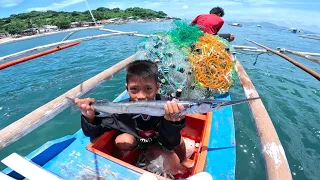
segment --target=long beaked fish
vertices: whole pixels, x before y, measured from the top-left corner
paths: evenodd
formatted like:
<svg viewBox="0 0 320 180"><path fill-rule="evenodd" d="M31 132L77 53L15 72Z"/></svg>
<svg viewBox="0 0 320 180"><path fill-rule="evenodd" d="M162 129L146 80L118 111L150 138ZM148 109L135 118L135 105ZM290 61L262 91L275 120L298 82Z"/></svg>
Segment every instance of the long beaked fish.
<svg viewBox="0 0 320 180"><path fill-rule="evenodd" d="M100 114L96 116L102 117L106 114L143 114L152 116L156 116L160 117L165 115L165 105L167 101L139 101L133 102L135 101L123 102L111 102L107 100L97 100L90 105ZM184 105L184 110L180 111L177 115L193 114L197 114L210 112L227 106L239 104L253 100L260 99L259 97L252 98L232 101L224 100L210 100L206 99L204 100L176 101L176 103ZM66 97L67 99L75 101L74 99Z"/></svg>

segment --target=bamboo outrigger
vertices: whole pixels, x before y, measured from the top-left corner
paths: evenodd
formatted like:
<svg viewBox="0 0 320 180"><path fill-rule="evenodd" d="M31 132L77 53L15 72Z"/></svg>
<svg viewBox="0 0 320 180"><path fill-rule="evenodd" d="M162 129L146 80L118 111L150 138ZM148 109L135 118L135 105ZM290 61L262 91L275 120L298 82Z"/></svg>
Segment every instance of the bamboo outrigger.
<svg viewBox="0 0 320 180"><path fill-rule="evenodd" d="M0 70L22 63L33 59L36 58L49 54L54 52L59 51L63 49L71 47L79 44L81 42L73 42L75 43L71 43L66 45L60 46L56 46L58 47L48 50L47 50L43 52L29 56L12 61L0 65Z"/></svg>
<svg viewBox="0 0 320 180"><path fill-rule="evenodd" d="M259 101L249 102L249 106L254 119L257 131L259 135L262 151L265 160L266 166L267 175L268 179L273 180L280 179L278 180L286 179L292 179L290 169L285 155L284 150L278 137L275 129L273 125L272 121L267 112L261 100L257 100ZM247 98L255 97L259 97L259 95L255 89L249 77L242 66L238 60L236 62L236 70L239 78L244 90L244 92Z"/></svg>
<svg viewBox="0 0 320 180"><path fill-rule="evenodd" d="M232 46L235 50L240 51L249 51L254 52L265 53L269 52L265 49L259 49L256 47L248 46L244 46L234 45ZM320 56L320 53L306 52L297 51L293 51L293 52L298 53L304 56ZM278 47L279 52L284 53L286 52L282 52L280 51L284 48L280 48Z"/></svg>
<svg viewBox="0 0 320 180"><path fill-rule="evenodd" d="M285 52L289 53L302 57L303 57L312 61L316 63L320 64L320 59L314 57L310 55L308 55L298 52L287 49L282 48L278 48L281 53L287 53Z"/></svg>
<svg viewBox="0 0 320 180"><path fill-rule="evenodd" d="M65 40L65 37L63 41L58 42L45 45L36 47L18 52L16 53L1 57L0 56L0 61L7 60L14 57L20 56L24 54L38 51L46 48L50 48L56 46L58 46L75 42L80 42L93 39L100 38L115 36L124 35L134 35L137 33L135 32L117 32L110 34L106 34L91 36L69 40ZM69 34L67 37L69 36L70 38Z"/></svg>
<svg viewBox="0 0 320 180"><path fill-rule="evenodd" d="M127 64L134 60L134 55L133 55L104 71L80 84L48 103L31 112L27 115L1 130L0 131L0 149L4 148L27 134L43 124L50 120L65 109L71 105L66 99L66 97L76 98L82 96L88 92L114 76L118 72L125 68ZM249 106L253 116L254 122L255 122L260 140L267 171L267 178L270 180L279 179L284 180L288 180L292 179L290 169L282 146L271 120L261 100L250 103ZM244 92L247 97L257 97L259 96L246 73L238 60L236 63L236 69L242 85L244 89ZM32 51L27 49L26 51L7 56L0 59L1 60L17 56ZM121 32L119 31L112 35L135 35L139 36L139 34L132 32ZM75 40L66 41L44 46L49 47L80 40L75 38ZM99 38L113 36L106 34L104 35L95 36L94 38ZM92 39L93 37L89 38L85 37L79 39L84 40ZM39 47L33 50L41 49L44 47ZM201 150L208 151L208 147ZM202 165L203 167L205 162L204 160ZM206 133L210 133L207 129ZM233 146L236 145L232 141Z"/></svg>
<svg viewBox="0 0 320 180"><path fill-rule="evenodd" d="M289 57L284 54L278 52L270 48L256 42L249 40L246 41L252 42L252 43L264 48L265 50L266 48L266 50L278 55L278 56L282 57L286 60L303 70L308 73L314 77L318 80L320 81L320 74L319 74L316 72L305 66Z"/></svg>
<svg viewBox="0 0 320 180"><path fill-rule="evenodd" d="M320 40L320 38L316 38L319 37L320 37L320 35L318 34L308 34L304 35L300 35L299 37L303 38L316 40ZM316 37L310 37L312 36L318 36Z"/></svg>

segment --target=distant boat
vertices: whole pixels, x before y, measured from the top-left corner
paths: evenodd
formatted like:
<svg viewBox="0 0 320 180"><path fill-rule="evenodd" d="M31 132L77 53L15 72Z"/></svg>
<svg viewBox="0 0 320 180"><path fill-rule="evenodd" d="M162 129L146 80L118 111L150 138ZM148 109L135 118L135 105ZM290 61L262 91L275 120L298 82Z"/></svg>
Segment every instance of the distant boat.
<svg viewBox="0 0 320 180"><path fill-rule="evenodd" d="M229 25L233 26L242 27L243 25L239 23L233 23Z"/></svg>
<svg viewBox="0 0 320 180"><path fill-rule="evenodd" d="M262 28L262 26L258 24L257 27Z"/></svg>
<svg viewBox="0 0 320 180"><path fill-rule="evenodd" d="M289 31L293 33L299 33L301 31L296 28L290 28Z"/></svg>

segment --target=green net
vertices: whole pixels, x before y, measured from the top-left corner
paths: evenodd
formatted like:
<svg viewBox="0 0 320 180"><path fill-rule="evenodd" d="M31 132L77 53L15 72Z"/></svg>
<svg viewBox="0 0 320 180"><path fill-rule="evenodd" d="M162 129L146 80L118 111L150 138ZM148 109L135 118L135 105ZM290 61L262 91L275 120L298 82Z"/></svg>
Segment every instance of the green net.
<svg viewBox="0 0 320 180"><path fill-rule="evenodd" d="M200 30L199 26L195 25L190 25L185 21L174 21L174 28L171 29L166 33L174 44L181 48L185 47L189 47L192 44L198 41L199 37L204 35L204 33Z"/></svg>

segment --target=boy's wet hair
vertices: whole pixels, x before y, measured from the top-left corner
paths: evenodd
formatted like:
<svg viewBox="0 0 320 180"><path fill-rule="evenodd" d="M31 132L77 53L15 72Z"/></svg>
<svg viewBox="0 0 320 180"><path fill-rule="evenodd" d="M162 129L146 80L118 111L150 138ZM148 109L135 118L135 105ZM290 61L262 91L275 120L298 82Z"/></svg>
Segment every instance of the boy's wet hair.
<svg viewBox="0 0 320 180"><path fill-rule="evenodd" d="M220 7L215 7L210 10L210 14L215 14L221 17L225 16L224 15L224 9Z"/></svg>
<svg viewBox="0 0 320 180"><path fill-rule="evenodd" d="M130 79L135 76L141 77L142 79L146 79L151 78L155 80L155 82L158 82L158 67L156 63L152 61L148 60L135 60L128 65L126 71L126 80L127 84Z"/></svg>

